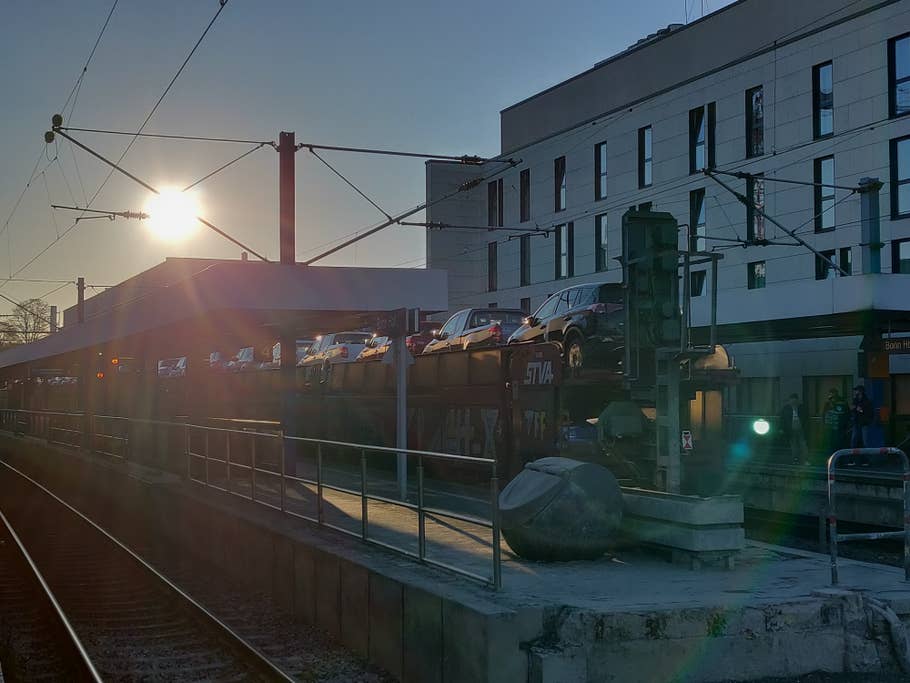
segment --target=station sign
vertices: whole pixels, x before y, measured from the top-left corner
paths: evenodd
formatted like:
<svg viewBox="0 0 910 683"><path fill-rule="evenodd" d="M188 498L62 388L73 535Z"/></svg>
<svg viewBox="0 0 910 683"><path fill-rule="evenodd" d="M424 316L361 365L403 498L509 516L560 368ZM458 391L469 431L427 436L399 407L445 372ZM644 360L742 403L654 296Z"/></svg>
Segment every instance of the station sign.
<svg viewBox="0 0 910 683"><path fill-rule="evenodd" d="M906 354L910 353L910 337L901 337L899 338L888 338L882 340L882 346L884 351L890 354Z"/></svg>

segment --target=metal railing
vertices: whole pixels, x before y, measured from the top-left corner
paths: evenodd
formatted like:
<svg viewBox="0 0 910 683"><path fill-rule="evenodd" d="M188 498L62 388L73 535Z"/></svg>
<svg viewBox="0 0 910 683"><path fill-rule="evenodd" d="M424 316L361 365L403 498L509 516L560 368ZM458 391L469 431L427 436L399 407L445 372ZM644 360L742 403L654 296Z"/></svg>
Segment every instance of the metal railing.
<svg viewBox="0 0 910 683"><path fill-rule="evenodd" d="M257 503L415 559L424 564L444 569L490 585L496 589L501 588L501 536L498 505L499 484L495 460L484 458L410 449L406 450L355 443L287 436L280 432L274 433L187 424L187 477L192 481ZM487 470L489 474L489 519L426 504L425 461L435 461ZM491 575L485 576L461 566L429 556L427 550L427 519L447 519L490 530ZM389 456L403 454L416 463L416 502L370 491L389 481L369 473L371 460L383 454ZM392 541L382 539L371 524L370 503L412 511L417 516L417 537L416 552ZM360 499L358 508L338 514L344 520L354 519L358 525L356 531L328 518L326 491ZM293 471L289 471L288 451L309 447L316 463L311 476L299 476L296 465L306 459L307 454L295 454ZM358 482L357 487L328 481L326 462L330 451L341 463L341 467L331 470L334 474L347 475ZM312 498L309 512L302 511L308 498ZM354 454L355 465L347 454Z"/></svg>
<svg viewBox="0 0 910 683"><path fill-rule="evenodd" d="M884 448L872 448L842 449L835 452L828 458L827 466L828 519L830 528L831 584L838 585L838 543L857 540L878 540L896 538L903 538L903 559L905 580L910 581L910 461L904 451L891 447ZM901 479L903 487L903 531L838 534L837 527L835 483L837 461L848 456L877 456L891 455L900 457L903 468Z"/></svg>
<svg viewBox="0 0 910 683"><path fill-rule="evenodd" d="M48 443L79 448L86 444L91 451L125 462L134 456L148 462L153 454L142 453L143 447L178 449L189 480L343 533L420 561L501 589L501 535L498 503L499 483L495 459L283 435L279 423L218 418L210 422L228 427L102 415L85 418L82 413L1 409L0 429L45 439ZM457 558L449 562L428 552L428 520L438 526L454 526L449 522L461 523L460 534L489 549L490 575L468 569L458 552L439 552ZM470 490L471 495L455 495L426 486L426 468L434 464L456 470L483 484ZM405 499L399 498L392 460L402 453L415 466L416 481ZM392 509L409 511L417 517L416 546L413 531L404 530ZM456 497L468 501L462 505L480 510L473 515L450 504ZM489 542L465 531L473 526L489 533ZM379 506L380 521L373 520L371 505ZM344 507L353 498L359 499L359 505ZM150 441L144 438L150 431L157 438ZM428 494L437 504L427 504Z"/></svg>

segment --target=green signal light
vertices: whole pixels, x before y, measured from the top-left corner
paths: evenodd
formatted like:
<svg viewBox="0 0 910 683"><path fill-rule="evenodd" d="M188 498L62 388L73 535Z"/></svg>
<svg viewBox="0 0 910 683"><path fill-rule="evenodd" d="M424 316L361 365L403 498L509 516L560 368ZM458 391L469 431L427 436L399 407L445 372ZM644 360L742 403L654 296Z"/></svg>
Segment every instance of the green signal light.
<svg viewBox="0 0 910 683"><path fill-rule="evenodd" d="M764 436L768 434L770 430L770 425L768 421L764 419L758 419L752 423L752 428L755 433L760 436Z"/></svg>

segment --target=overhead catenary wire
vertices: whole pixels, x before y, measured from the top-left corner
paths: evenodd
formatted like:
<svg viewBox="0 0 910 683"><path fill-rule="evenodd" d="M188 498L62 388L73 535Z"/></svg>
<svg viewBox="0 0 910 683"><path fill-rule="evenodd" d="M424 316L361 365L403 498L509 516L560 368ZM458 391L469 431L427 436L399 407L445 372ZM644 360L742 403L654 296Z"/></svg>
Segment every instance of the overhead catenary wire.
<svg viewBox="0 0 910 683"><path fill-rule="evenodd" d="M349 179L320 155L311 147L307 147L310 153L314 156L332 172L344 182L360 196L369 203L381 213L389 220L393 220L391 215L380 206L371 198L367 195Z"/></svg>
<svg viewBox="0 0 910 683"><path fill-rule="evenodd" d="M67 106L77 93L82 83L89 66L114 13L118 4L119 0L114 0L110 10L103 24L87 58L66 101L60 111L65 111Z"/></svg>
<svg viewBox="0 0 910 683"><path fill-rule="evenodd" d="M260 149L270 143L260 143L238 156L197 180L183 188L181 192L185 192L207 180Z"/></svg>

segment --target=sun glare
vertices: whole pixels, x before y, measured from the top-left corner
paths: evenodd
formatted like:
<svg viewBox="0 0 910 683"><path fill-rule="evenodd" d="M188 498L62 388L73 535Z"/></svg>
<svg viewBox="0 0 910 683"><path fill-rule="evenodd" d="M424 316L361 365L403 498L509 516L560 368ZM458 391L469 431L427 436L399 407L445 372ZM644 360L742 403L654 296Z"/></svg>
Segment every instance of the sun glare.
<svg viewBox="0 0 910 683"><path fill-rule="evenodd" d="M173 188L166 188L158 195L151 197L145 210L149 215L148 224L153 236L162 241L178 242L189 238L197 229L199 224L195 217L199 214L198 201L194 193L181 191Z"/></svg>

